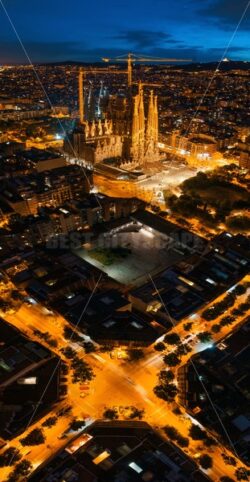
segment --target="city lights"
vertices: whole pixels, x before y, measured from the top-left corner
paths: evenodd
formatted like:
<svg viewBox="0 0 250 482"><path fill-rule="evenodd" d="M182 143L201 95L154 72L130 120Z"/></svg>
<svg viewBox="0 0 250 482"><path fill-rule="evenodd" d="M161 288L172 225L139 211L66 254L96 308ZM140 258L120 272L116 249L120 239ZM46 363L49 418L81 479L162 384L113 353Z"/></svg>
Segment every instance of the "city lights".
<svg viewBox="0 0 250 482"><path fill-rule="evenodd" d="M66 2L60 12L53 1L44 0L41 9L37 2L0 2L0 427L0 482L93 481L97 482L138 481L172 481L229 482L249 479L249 350L250 266L249 169L250 163L249 90L250 63L246 59L246 28L250 5L230 7L229 0L115 2Z"/></svg>

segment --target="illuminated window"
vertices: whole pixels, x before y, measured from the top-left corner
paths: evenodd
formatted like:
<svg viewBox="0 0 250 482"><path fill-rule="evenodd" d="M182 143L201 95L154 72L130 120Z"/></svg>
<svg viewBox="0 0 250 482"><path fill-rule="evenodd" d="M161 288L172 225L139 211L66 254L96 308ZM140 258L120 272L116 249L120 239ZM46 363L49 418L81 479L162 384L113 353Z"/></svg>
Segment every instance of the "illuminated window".
<svg viewBox="0 0 250 482"><path fill-rule="evenodd" d="M23 385L36 385L37 383L37 377L29 377L25 378L21 378L18 380L18 384Z"/></svg>
<svg viewBox="0 0 250 482"><path fill-rule="evenodd" d="M132 463L129 463L129 467L131 468L139 474L143 471L143 469L135 463L134 462L130 462Z"/></svg>
<svg viewBox="0 0 250 482"><path fill-rule="evenodd" d="M11 371L11 367L7 365L7 364L2 358L0 361L0 367L4 369L4 370L8 372Z"/></svg>
<svg viewBox="0 0 250 482"><path fill-rule="evenodd" d="M93 459L93 463L96 465L100 464L102 462L108 458L111 456L109 455L111 455L109 450L106 450L104 451L99 455L95 458Z"/></svg>
<svg viewBox="0 0 250 482"><path fill-rule="evenodd" d="M213 280L210 278L206 278L206 280L209 284L216 285L218 284Z"/></svg>

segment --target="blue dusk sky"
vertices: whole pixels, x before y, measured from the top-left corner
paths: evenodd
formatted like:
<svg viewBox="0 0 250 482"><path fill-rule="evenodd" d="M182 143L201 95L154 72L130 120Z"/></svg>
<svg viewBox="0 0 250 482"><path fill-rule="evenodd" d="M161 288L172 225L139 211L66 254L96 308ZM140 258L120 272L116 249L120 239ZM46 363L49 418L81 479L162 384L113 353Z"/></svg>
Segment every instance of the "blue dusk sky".
<svg viewBox="0 0 250 482"><path fill-rule="evenodd" d="M90 61L98 61L103 56L115 56L129 52L146 55L167 57L190 58L194 61L204 61L219 60L228 44L232 40L226 56L232 59L250 60L249 50L250 46L250 6L233 39L232 37L239 21L248 3L248 0L90 0L0 0L0 63L22 63L27 62L10 22L5 13L1 3L2 1L14 26L33 62L48 62L69 60Z"/></svg>

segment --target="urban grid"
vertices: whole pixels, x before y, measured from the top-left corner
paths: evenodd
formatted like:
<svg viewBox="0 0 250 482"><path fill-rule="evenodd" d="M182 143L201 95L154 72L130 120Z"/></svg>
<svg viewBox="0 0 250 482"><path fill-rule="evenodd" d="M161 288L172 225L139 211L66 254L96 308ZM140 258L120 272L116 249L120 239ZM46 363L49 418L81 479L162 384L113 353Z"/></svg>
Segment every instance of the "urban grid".
<svg viewBox="0 0 250 482"><path fill-rule="evenodd" d="M223 0L152 0L92 2L24 2L0 0L0 482L227 482L250 481L250 208L250 120L249 1Z"/></svg>

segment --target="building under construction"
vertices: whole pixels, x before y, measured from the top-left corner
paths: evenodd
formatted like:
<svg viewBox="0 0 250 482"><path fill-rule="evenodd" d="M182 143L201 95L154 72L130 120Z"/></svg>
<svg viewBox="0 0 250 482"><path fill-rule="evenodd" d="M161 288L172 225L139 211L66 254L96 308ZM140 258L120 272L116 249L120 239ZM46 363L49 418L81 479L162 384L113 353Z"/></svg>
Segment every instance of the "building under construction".
<svg viewBox="0 0 250 482"><path fill-rule="evenodd" d="M90 115L93 110L90 102L91 113L88 109L83 82L83 73L80 68L78 90L79 88L79 121L72 134L65 142L64 148L70 157L84 161L87 165L91 165L108 160L112 160L122 166L126 166L127 169L133 169L137 167L145 167L150 163L155 162L159 159L158 140L158 113L157 96L151 91L147 104L149 104L145 110L145 98L143 88L143 84L139 82L137 95L133 96L131 86L124 95L114 95L109 97L108 102L106 102L105 111L101 111L100 107L101 95L104 91L102 82L98 101L99 109L96 116Z"/></svg>

